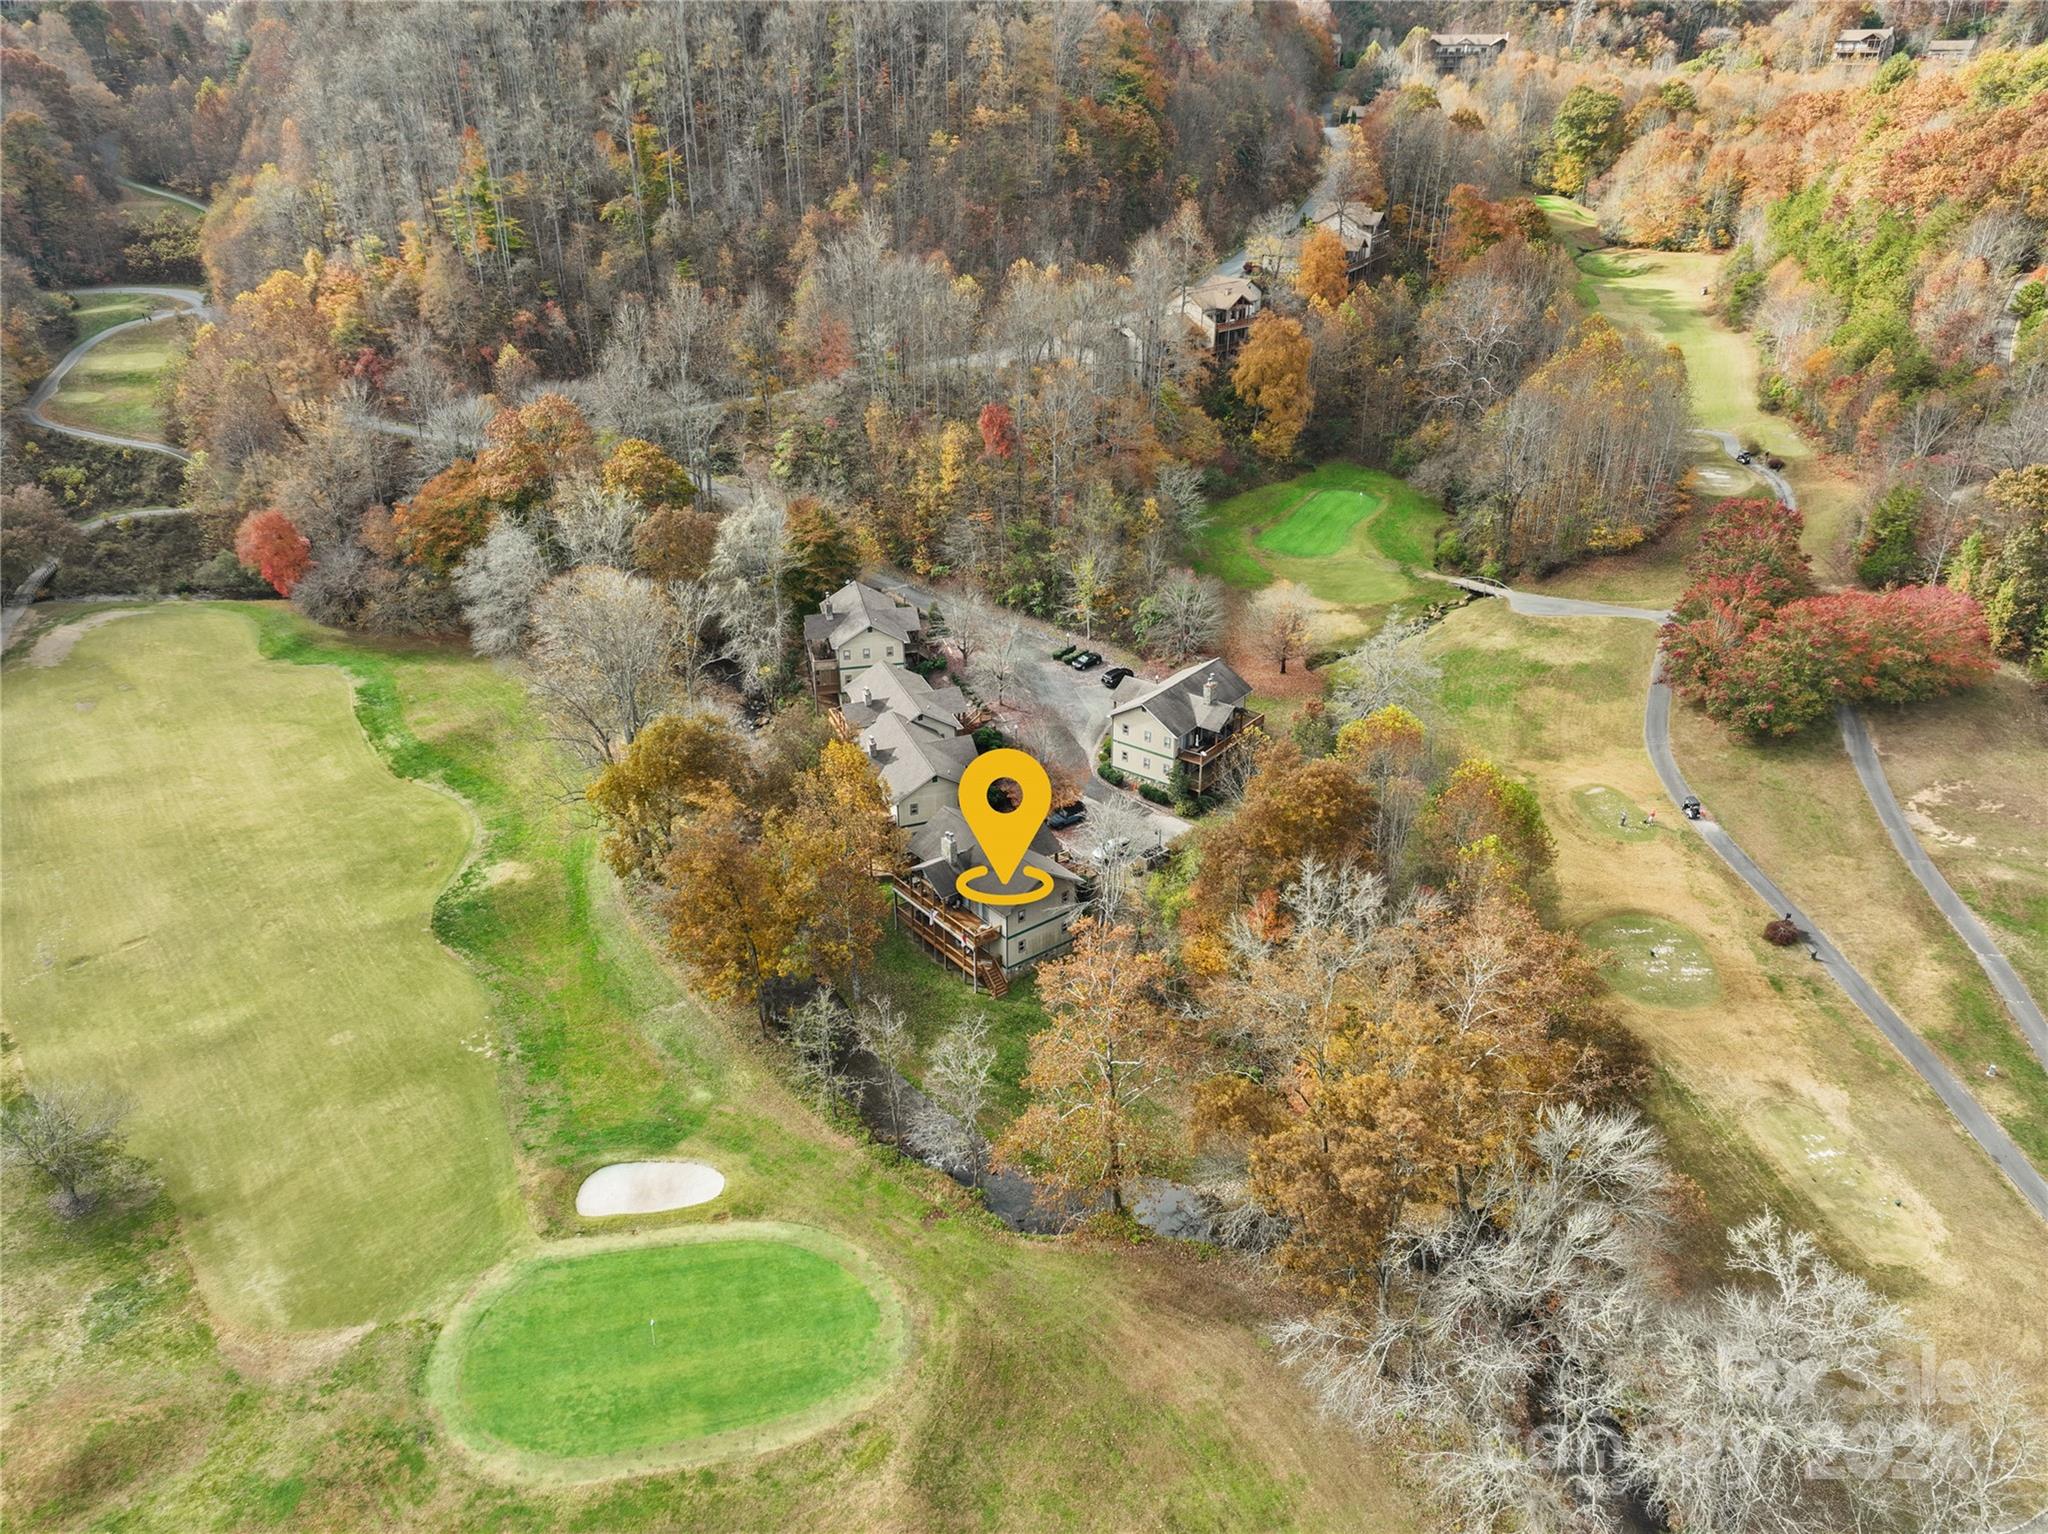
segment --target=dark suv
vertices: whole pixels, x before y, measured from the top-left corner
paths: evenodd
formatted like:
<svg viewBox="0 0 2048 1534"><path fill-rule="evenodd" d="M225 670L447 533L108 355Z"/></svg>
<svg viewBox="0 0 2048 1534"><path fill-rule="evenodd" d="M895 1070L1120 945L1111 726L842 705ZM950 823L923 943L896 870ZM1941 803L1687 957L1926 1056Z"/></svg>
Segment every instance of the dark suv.
<svg viewBox="0 0 2048 1534"><path fill-rule="evenodd" d="M1121 666L1115 666L1104 672L1100 680L1103 686L1113 689L1120 685L1123 680L1134 674L1132 668Z"/></svg>

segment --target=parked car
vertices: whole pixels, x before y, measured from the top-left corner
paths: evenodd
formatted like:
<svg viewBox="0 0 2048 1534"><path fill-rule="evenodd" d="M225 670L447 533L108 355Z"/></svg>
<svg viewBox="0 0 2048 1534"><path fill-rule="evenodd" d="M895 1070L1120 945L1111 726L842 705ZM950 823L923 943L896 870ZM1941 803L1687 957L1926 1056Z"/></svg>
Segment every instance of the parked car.
<svg viewBox="0 0 2048 1534"><path fill-rule="evenodd" d="M1113 689L1119 686L1122 681L1134 674L1133 669L1125 666L1114 666L1105 671L1100 679L1104 687Z"/></svg>
<svg viewBox="0 0 2048 1534"><path fill-rule="evenodd" d="M1064 830L1080 823L1085 819L1086 812L1083 804L1078 801L1055 809L1048 815L1045 823L1050 828L1056 830Z"/></svg>
<svg viewBox="0 0 2048 1534"><path fill-rule="evenodd" d="M1746 452L1737 455L1736 461L1742 465L1747 466L1752 463L1752 455Z"/></svg>
<svg viewBox="0 0 2048 1534"><path fill-rule="evenodd" d="M1089 650L1082 650L1066 662L1070 667L1078 671L1087 671L1100 664L1104 658L1100 653Z"/></svg>

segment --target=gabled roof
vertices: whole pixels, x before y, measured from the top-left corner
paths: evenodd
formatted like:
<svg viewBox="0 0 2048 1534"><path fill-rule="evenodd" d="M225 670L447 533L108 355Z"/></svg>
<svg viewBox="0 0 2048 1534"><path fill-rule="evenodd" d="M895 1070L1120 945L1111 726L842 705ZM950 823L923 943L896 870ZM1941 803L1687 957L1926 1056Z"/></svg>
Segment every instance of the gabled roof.
<svg viewBox="0 0 2048 1534"><path fill-rule="evenodd" d="M1251 688L1224 660L1213 659L1197 661L1155 685L1133 677L1120 684L1113 696L1111 719L1134 708L1144 707L1168 729L1178 735L1199 728L1215 732L1225 728L1237 707L1250 696ZM1205 687L1213 677L1216 684L1212 698L1204 698Z"/></svg>
<svg viewBox="0 0 2048 1534"><path fill-rule="evenodd" d="M1186 301L1202 309L1224 310L1241 301L1257 302L1263 297L1260 288L1248 279L1243 277L1221 276L1190 287L1186 293Z"/></svg>
<svg viewBox="0 0 2048 1534"><path fill-rule="evenodd" d="M869 667L847 684L847 698L842 710L848 721L858 729L891 712L917 723L933 733L958 734L969 709L965 696L952 684L934 688L924 677L892 662Z"/></svg>
<svg viewBox="0 0 2048 1534"><path fill-rule="evenodd" d="M943 897L955 894L958 876L977 865L986 865L990 862L957 810L947 807L910 832L909 858L914 873L926 879ZM1024 874L1025 867L1039 869L1059 884L1080 885L1083 876L1054 858L1059 843L1041 826L1009 882L996 882L990 872L976 881L977 886L996 892L1019 893L1036 887L1036 882ZM950 860L944 856L945 836L952 835L954 851Z"/></svg>
<svg viewBox="0 0 2048 1534"><path fill-rule="evenodd" d="M906 643L921 629L921 620L916 608L887 593L854 579L824 600L819 614L805 619L806 641L822 639L835 647L872 628Z"/></svg>
<svg viewBox="0 0 2048 1534"><path fill-rule="evenodd" d="M1508 33L1485 34L1469 33L1431 33L1429 39L1431 44L1439 48L1471 45L1486 46L1504 45L1508 40Z"/></svg>
<svg viewBox="0 0 2048 1534"><path fill-rule="evenodd" d="M892 805L932 780L958 783L967 764L979 753L971 736L934 737L914 728L899 714L884 713L860 734L862 748L878 772Z"/></svg>
<svg viewBox="0 0 2048 1534"><path fill-rule="evenodd" d="M1879 28L1847 29L1838 34L1838 42L1858 42L1884 40L1892 37L1895 29L1888 27Z"/></svg>
<svg viewBox="0 0 2048 1534"><path fill-rule="evenodd" d="M1926 46L1925 54L1930 57L1959 57L1966 58L1973 55L1978 45L1978 39L1974 38L1930 41Z"/></svg>

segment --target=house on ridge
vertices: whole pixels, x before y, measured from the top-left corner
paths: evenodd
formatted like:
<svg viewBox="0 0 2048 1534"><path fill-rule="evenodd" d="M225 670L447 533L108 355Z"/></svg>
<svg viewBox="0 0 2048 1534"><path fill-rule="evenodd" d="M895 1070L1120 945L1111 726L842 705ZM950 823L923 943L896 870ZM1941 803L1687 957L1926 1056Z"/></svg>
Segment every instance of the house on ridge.
<svg viewBox="0 0 2048 1534"><path fill-rule="evenodd" d="M1923 67L1937 69L1958 67L1970 61L1978 51L1979 39L1973 38L1931 41L1924 48L1921 60Z"/></svg>
<svg viewBox="0 0 2048 1534"><path fill-rule="evenodd" d="M875 767L898 825L911 830L928 822L939 809L957 810L960 777L979 752L971 736L938 737L926 732L900 714L885 712L859 733L861 749Z"/></svg>
<svg viewBox="0 0 2048 1534"><path fill-rule="evenodd" d="M1431 33L1428 38L1430 57L1439 72L1468 71L1494 63L1504 54L1508 41L1507 33Z"/></svg>
<svg viewBox="0 0 2048 1534"><path fill-rule="evenodd" d="M1892 53L1896 31L1889 27L1844 30L1839 33L1833 48L1833 57L1837 63L1880 63Z"/></svg>
<svg viewBox="0 0 2048 1534"><path fill-rule="evenodd" d="M1245 707L1252 688L1221 659L1199 660L1157 683L1134 677L1126 678L1113 694L1110 717L1111 764L1127 774L1163 786L1169 783L1176 768L1183 771L1197 793L1206 792L1229 755L1243 746L1247 729L1263 724L1263 716Z"/></svg>

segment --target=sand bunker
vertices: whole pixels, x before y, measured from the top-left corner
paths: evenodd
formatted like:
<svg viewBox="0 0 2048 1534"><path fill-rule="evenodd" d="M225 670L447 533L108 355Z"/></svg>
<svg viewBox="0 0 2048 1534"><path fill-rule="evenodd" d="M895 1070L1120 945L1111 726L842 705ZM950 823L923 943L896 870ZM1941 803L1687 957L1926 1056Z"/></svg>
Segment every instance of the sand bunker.
<svg viewBox="0 0 2048 1534"><path fill-rule="evenodd" d="M660 1212L701 1204L719 1196L725 1184L722 1174L708 1165L686 1161L650 1161L613 1164L600 1169L583 1182L577 1194L576 1209L579 1216L599 1217Z"/></svg>

